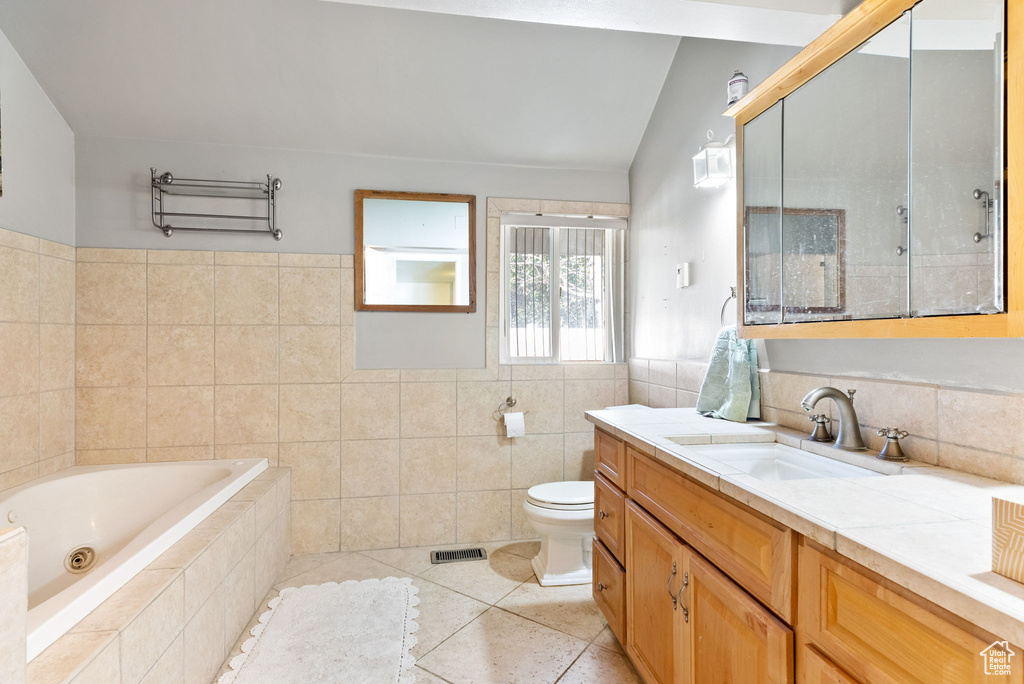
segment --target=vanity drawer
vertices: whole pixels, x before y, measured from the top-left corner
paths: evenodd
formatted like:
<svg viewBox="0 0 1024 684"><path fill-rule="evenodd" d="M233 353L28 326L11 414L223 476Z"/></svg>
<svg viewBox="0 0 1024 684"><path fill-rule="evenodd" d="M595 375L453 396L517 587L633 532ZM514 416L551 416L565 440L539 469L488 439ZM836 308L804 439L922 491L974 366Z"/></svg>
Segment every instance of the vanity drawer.
<svg viewBox="0 0 1024 684"><path fill-rule="evenodd" d="M794 604L795 533L790 529L735 503L642 454L630 452L628 458L628 494L686 542L710 560L751 594L771 609L786 622L791 624Z"/></svg>
<svg viewBox="0 0 1024 684"><path fill-rule="evenodd" d="M595 428L594 436L595 442L595 464L596 470L621 489L625 489L624 473L625 459L625 442L599 429Z"/></svg>
<svg viewBox="0 0 1024 684"><path fill-rule="evenodd" d="M620 563L624 562L625 496L620 490L606 480L602 475L598 474L595 478L594 525L596 535L604 544L610 552Z"/></svg>
<svg viewBox="0 0 1024 684"><path fill-rule="evenodd" d="M1011 676L985 675L985 660L980 654L997 638L907 592L893 590L835 557L822 552L804 540L799 549L799 627L805 640L810 641L840 667L859 681L883 684L961 684L969 682L1021 682L1024 668L1013 666ZM1021 653L1015 645L1010 650Z"/></svg>
<svg viewBox="0 0 1024 684"><path fill-rule="evenodd" d="M612 631L621 644L626 644L625 572L615 559L599 540L595 539L593 543L593 597L607 620Z"/></svg>

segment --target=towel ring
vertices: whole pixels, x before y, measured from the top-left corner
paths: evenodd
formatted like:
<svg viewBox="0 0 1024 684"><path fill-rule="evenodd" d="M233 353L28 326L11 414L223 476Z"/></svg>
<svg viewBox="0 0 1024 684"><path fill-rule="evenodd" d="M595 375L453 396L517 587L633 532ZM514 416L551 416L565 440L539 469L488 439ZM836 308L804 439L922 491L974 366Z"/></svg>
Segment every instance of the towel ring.
<svg viewBox="0 0 1024 684"><path fill-rule="evenodd" d="M733 286L730 289L730 294L723 304L720 317L721 323L723 327L728 324L726 318L726 312L729 302L733 300L737 299L737 287Z"/></svg>
<svg viewBox="0 0 1024 684"><path fill-rule="evenodd" d="M495 420L502 422L507 409L513 408L516 405L517 401L513 396L509 396L496 410L495 414L496 416ZM530 412L528 411L524 412L524 416Z"/></svg>

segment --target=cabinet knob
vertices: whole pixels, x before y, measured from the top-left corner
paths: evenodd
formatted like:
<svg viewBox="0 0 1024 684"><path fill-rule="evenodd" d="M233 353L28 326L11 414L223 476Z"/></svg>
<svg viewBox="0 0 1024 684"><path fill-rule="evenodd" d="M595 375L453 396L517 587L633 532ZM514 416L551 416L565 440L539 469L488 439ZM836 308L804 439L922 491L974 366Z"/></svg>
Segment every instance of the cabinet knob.
<svg viewBox="0 0 1024 684"><path fill-rule="evenodd" d="M598 512L598 516L600 519L604 519L608 517L608 513L603 510L599 510Z"/></svg>
<svg viewBox="0 0 1024 684"><path fill-rule="evenodd" d="M598 592L602 592L608 587L602 583L598 582L596 586Z"/></svg>

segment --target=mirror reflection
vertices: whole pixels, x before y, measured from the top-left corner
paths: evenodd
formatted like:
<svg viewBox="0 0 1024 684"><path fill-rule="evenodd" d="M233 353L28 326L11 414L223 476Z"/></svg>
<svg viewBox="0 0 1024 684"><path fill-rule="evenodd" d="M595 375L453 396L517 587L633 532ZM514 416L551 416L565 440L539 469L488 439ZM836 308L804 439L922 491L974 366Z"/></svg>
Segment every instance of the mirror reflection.
<svg viewBox="0 0 1024 684"><path fill-rule="evenodd" d="M361 259L358 265L357 282L362 293L360 310L469 311L474 309L474 261L475 197L459 195L427 195L415 193L386 193L378 191L358 191L357 196L357 249Z"/></svg>

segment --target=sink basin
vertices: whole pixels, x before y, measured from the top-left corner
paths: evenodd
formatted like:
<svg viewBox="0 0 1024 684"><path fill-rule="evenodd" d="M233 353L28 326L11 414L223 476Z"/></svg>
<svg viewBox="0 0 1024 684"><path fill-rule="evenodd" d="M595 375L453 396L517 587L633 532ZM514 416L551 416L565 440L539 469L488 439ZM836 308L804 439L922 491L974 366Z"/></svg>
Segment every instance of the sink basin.
<svg viewBox="0 0 1024 684"><path fill-rule="evenodd" d="M776 443L760 443L756 444L731 444L687 447L694 451L748 474L763 481L775 481L809 479L871 477L882 475L873 471Z"/></svg>

